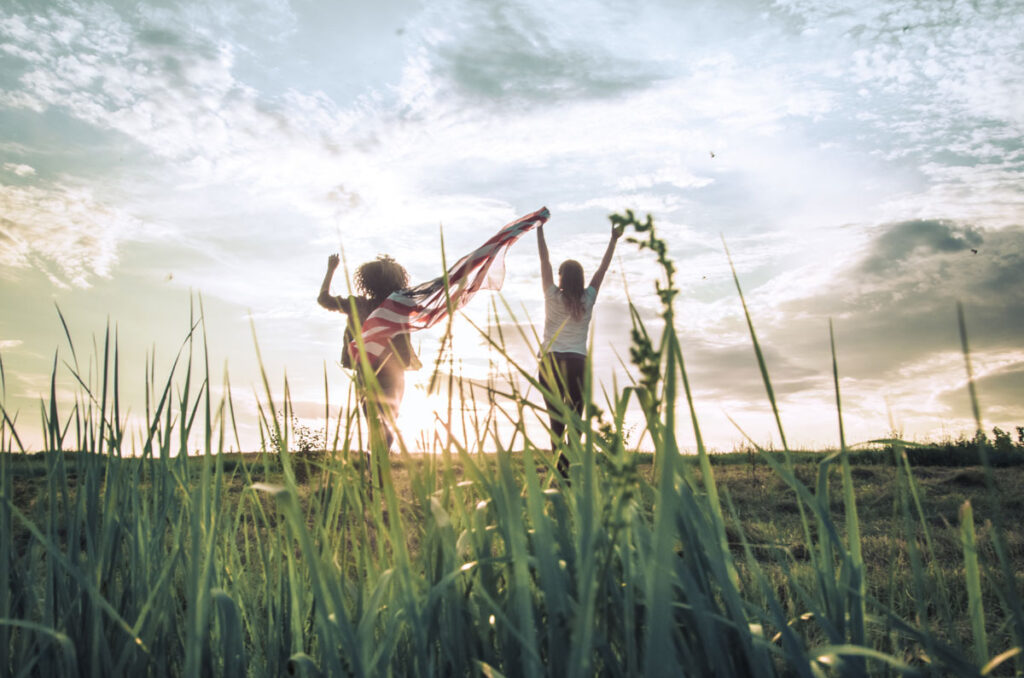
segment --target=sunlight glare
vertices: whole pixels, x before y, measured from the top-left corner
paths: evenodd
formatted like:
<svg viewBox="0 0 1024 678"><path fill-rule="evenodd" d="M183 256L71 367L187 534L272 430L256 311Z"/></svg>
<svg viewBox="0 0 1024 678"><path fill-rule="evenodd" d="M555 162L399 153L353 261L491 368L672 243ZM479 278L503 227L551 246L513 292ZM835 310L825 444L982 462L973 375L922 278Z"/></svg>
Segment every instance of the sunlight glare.
<svg viewBox="0 0 1024 678"><path fill-rule="evenodd" d="M425 388L415 383L408 383L406 389L397 423L409 452L416 453L430 452L433 448L432 442L436 432L443 432L443 425L437 418L439 413L443 413L447 405L436 396L427 395Z"/></svg>

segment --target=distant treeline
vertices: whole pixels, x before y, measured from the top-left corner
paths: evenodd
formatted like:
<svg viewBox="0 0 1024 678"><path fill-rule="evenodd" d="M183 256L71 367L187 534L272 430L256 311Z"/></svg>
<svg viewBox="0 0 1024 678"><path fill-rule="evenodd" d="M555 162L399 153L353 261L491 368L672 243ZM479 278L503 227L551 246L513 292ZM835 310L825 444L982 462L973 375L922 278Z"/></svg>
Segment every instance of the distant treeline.
<svg viewBox="0 0 1024 678"><path fill-rule="evenodd" d="M873 441L849 450L849 462L856 465L893 465L900 454L905 453L910 464L916 466L941 466L960 467L984 465L986 461L993 467L1003 467L1024 465L1024 426L1016 426L1016 441L1009 433L997 427L993 428L991 437L981 431L973 438L964 437L940 442L914 443L893 438ZM759 451L751 450L711 455L711 463L723 465L751 463L758 463ZM836 451L794 451L791 456L795 463L818 463ZM773 450L766 452L781 461L786 457L784 452Z"/></svg>

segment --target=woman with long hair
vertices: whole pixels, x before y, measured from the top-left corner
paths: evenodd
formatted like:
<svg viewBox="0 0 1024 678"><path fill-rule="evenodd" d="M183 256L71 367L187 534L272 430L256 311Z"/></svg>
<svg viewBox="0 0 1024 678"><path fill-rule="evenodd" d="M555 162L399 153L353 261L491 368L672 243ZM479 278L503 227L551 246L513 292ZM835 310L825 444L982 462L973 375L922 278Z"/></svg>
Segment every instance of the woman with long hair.
<svg viewBox="0 0 1024 678"><path fill-rule="evenodd" d="M584 287L584 272L580 263L574 260L566 260L559 267L559 282L555 285L543 225L536 228L545 306L545 319L539 380L545 391L544 395L550 421L550 429L553 447L557 448L561 441L567 424L564 412L566 404L578 415L583 414L584 378L586 365L588 329L597 294L611 260L617 242L624 228L613 226L609 243L603 257L588 286ZM558 470L567 478L569 461L561 451L558 458Z"/></svg>
<svg viewBox="0 0 1024 678"><path fill-rule="evenodd" d="M363 322L390 294L408 287L408 275L405 269L389 256L381 255L375 260L363 264L355 271L354 282L356 290L360 294L347 297L330 295L331 280L339 264L339 255L333 254L328 257L327 269L317 300L320 305L328 310L347 314L342 365L349 368L355 365L347 346L359 334ZM405 369L419 369L421 363L413 350L408 333L395 335L389 344L375 372L381 393L374 399L385 438L386 449L390 450L394 437L393 422L397 419L405 387ZM364 401L364 411L371 415Z"/></svg>

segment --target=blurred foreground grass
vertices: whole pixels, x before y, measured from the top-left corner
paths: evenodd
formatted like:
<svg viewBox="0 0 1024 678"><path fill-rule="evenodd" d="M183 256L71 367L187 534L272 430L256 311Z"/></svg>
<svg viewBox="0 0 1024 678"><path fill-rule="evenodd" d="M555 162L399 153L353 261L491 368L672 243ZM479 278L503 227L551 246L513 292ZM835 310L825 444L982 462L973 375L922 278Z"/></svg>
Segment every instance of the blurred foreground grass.
<svg viewBox="0 0 1024 678"><path fill-rule="evenodd" d="M154 493L186 513L201 483L219 514L212 523L219 534L207 534L221 562L211 574L220 591L237 599L242 648L236 675L275 675L316 666L315 599L308 574L292 581L284 571L315 566L292 540L272 533L286 529L287 517L268 493L252 493L254 485L280 489L288 483L279 455L229 454L165 461L105 458L77 453L31 455L4 455L2 466L14 509L45 533L58 552L76 561L69 537L79 540L78 576L88 577L126 619L141 605L125 598L142 593L127 586L131 578L126 557L143 516L132 512L150 505L160 513ZM1017 572L1015 587L1024 589L1024 464L999 469L996 501L989 496L982 468L933 465L912 467L923 514L913 533L923 549L931 541L921 590L930 600L937 641L968 649L973 644L958 514L965 501L975 505L981 561L995 563L990 512L999 511L1006 525L1005 546ZM736 511L725 527L729 552L736 558L740 591L758 590L756 564L800 637L812 645L829 641L809 613L801 592L814 591L819 574L804 538L795 493L775 471L740 454L714 456L717 488ZM295 506L306 531L322 540L351 588L381 577L392 590L396 552L388 509L379 492L375 501L359 455L350 462L322 453L292 456ZM899 477L894 463L875 456L872 463L853 466L868 598L883 603L892 615L914 620L914 574L903 524ZM478 511L483 495L475 491L462 462L407 455L389 466L410 572L421 584L437 554L438 505L445 483L462 484L461 503L467 519ZM150 577L177 560L176 567L155 580L161 609L148 612L154 620L162 617L175 642L163 646L163 667L154 640L128 644L131 634L99 616L104 639L119 637L140 656L125 663L153 674L183 672L180 625L189 623L184 544L188 530L172 512L155 549ZM14 582L33 582L42 599L27 600L25 588L11 588L16 608L45 617L41 603L58 604L60 586L39 581L56 558L24 524L14 524L6 540L21 575L7 571ZM1012 648L1014 640L1002 612L999 575L989 568L981 590L988 641L995 648ZM882 623L870 641L910 667L926 668L931 660L924 645L911 644L894 628L884 635ZM650 521L656 496L651 455L638 455L630 481L638 513ZM795 476L813 485L823 454L796 454ZM271 574L277 580L270 589L299 599L278 601L294 609L267 608L276 624L262 625ZM475 472L496 481L502 465L495 455L474 455ZM78 593L64 604L89 608L89 594L58 569L50 574ZM207 670L229 674L230 663L211 644L205 648ZM94 637L83 626L65 634L83 662L92 654L79 645ZM545 464L532 465L539 486L557 493L560 482ZM27 643L26 634L13 634L13 648L50 656L43 638ZM507 463L517 489L526 487L522 455L508 454ZM53 656L25 674L44 675L43 668L83 668L81 660L65 664ZM844 502L833 499L828 510L835 525L844 523ZM121 507L102 495L111 481L132 485L117 489ZM453 570L471 580L480 560L466 560ZM841 473L829 476L832 496L841 496ZM775 673L794 673L782 656L775 656ZM298 629L286 623L294 612L304 618ZM598 475L622 472L598 462ZM107 539L115 543L102 550L89 544ZM297 548L294 560L280 553L281 548ZM456 599L468 602L470 585ZM700 469L693 469L693 480L702 482ZM752 553L751 563L744 563L744 548ZM405 666L394 655L388 665ZM210 631L227 632L215 621ZM44 570L24 569L33 562Z"/></svg>

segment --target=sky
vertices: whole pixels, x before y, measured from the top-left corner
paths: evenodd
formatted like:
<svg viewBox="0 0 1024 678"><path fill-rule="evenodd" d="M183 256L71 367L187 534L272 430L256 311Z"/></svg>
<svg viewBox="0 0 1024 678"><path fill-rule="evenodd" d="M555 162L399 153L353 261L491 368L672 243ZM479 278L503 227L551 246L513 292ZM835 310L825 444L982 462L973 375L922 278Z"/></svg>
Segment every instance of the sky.
<svg viewBox="0 0 1024 678"><path fill-rule="evenodd" d="M448 261L471 251L508 221L546 205L553 215L545 230L554 261L576 257L590 276L604 251L612 212L651 213L678 267L676 320L703 436L714 450L732 451L748 436L762 446L780 444L723 243L728 246L769 370L789 445L821 448L839 443L828 326L834 327L846 437L852 444L895 433L916 441L974 433L955 305L963 304L983 424L1011 430L1024 422L1024 9L1019 1L740 0L712 2L396 0L374 3L305 0L161 1L4 0L0 5L0 358L3 364L3 404L28 448L40 446L39 402L48 397L54 360L65 413L76 389L70 366L94 377L107 326L116 331L124 416L135 425L144 409L146 374L165 379L201 302L215 393L229 376L243 449L258 446L256 396L262 389L255 342L278 403L286 381L297 414L312 427L323 425L325 389L332 408L345 399L348 378L339 365L343 322L315 304L328 254L341 251L349 268L388 252L420 283L441 274L441 232ZM481 381L507 370L474 326L543 324L543 306L535 238L529 233L509 251L503 296L482 292L454 323L453 353L458 374ZM595 377L607 387L629 383L629 299L655 328L654 257L622 240L599 295L592 328ZM430 428L443 398L427 393L428 369L409 373L401 423L408 438ZM442 330L438 327L413 336L428 367L438 355ZM510 354L528 366L537 347L511 340ZM689 417L681 417L680 443L694 449ZM333 293L347 293L340 274Z"/></svg>

